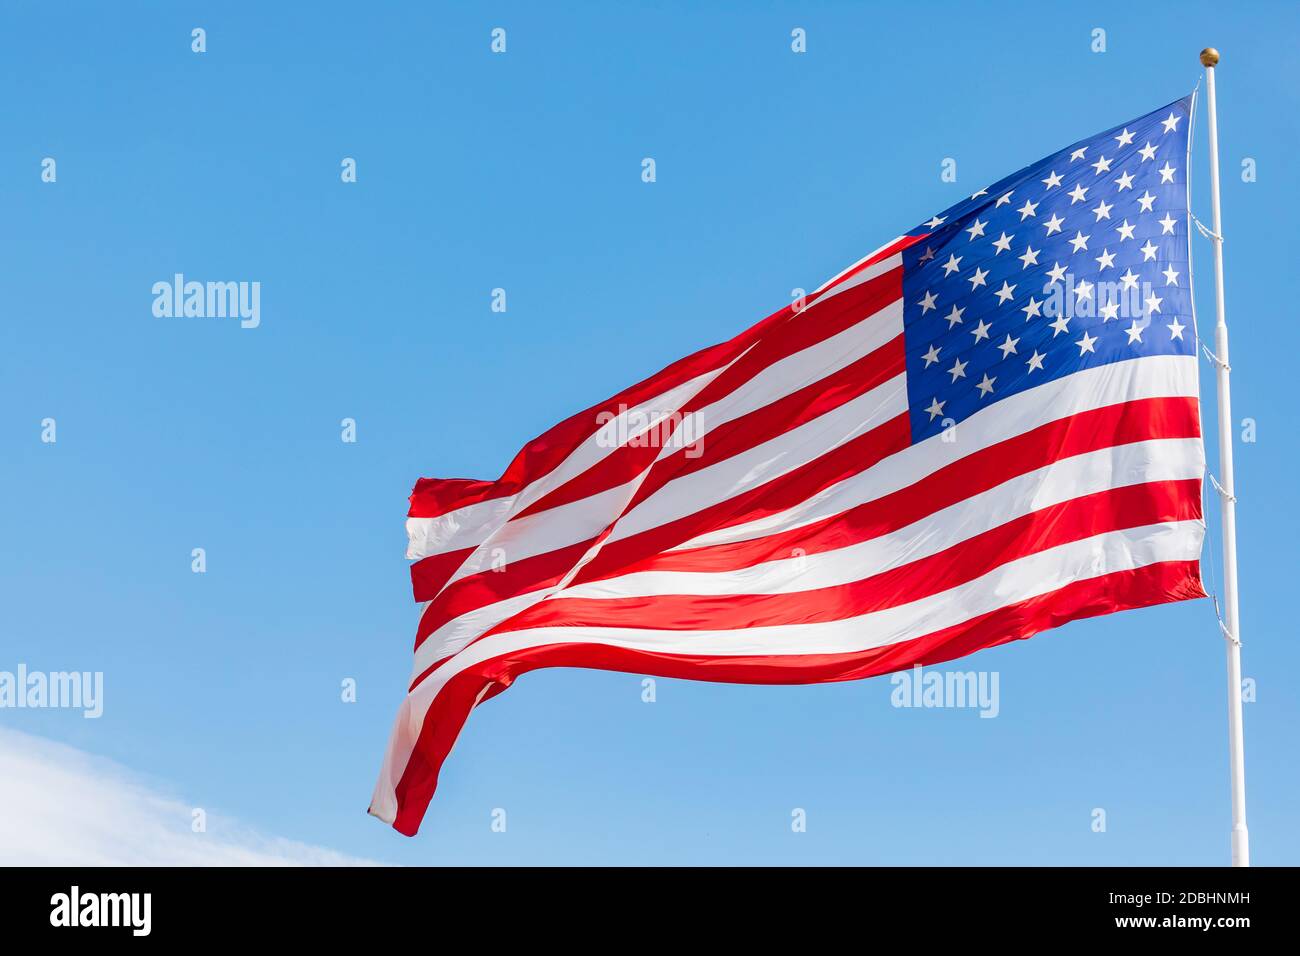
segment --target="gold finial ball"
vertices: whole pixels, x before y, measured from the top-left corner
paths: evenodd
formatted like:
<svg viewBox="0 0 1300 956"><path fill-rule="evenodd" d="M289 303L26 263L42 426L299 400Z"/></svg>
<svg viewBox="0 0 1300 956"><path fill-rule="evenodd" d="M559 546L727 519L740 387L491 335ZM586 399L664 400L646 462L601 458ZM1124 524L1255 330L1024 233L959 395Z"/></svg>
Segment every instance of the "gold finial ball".
<svg viewBox="0 0 1300 956"><path fill-rule="evenodd" d="M1207 68L1216 66L1220 58L1219 52L1215 48L1207 47L1200 52L1200 62Z"/></svg>

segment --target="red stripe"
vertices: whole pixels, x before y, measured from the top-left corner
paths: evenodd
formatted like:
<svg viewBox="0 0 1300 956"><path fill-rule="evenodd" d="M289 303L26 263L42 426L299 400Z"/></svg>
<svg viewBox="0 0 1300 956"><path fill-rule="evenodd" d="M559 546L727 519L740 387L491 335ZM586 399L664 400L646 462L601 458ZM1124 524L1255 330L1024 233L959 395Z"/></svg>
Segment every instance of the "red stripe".
<svg viewBox="0 0 1300 956"><path fill-rule="evenodd" d="M463 614L508 598L558 584L563 577L583 556L596 538L594 537L562 548L509 562L499 570L487 570L468 575L451 583L433 597L421 616L417 630L416 645L417 649L428 636L444 624Z"/></svg>
<svg viewBox="0 0 1300 956"><path fill-rule="evenodd" d="M929 237L932 233L922 233L917 235L903 236L881 249L862 262L851 267L828 283L822 293L830 292L867 268Z"/></svg>
<svg viewBox="0 0 1300 956"><path fill-rule="evenodd" d="M828 622L850 618L906 604L974 580L1008 562L1057 546L1108 532L1201 517L1200 479L1130 485L1079 497L1019 517L921 559L844 584L785 593L704 595L670 594L616 598L551 598L507 619L484 635L543 627L611 626L660 630L718 630Z"/></svg>
<svg viewBox="0 0 1300 956"><path fill-rule="evenodd" d="M493 497L494 482L472 479L444 479L423 477L418 479L409 498L408 517L435 517L471 503Z"/></svg>
<svg viewBox="0 0 1300 956"><path fill-rule="evenodd" d="M637 673L674 678L757 684L801 684L860 679L921 665L936 664L1048 630L1072 620L1157 604L1204 597L1197 562L1165 562L1085 580L909 641L849 654L743 657L723 657L668 654L581 643L553 644L513 651L475 665L451 678L433 701L425 717L417 744L396 788L398 809L393 828L406 835L415 835L436 787L440 770L475 702L505 688L523 673L543 667L564 666Z"/></svg>
<svg viewBox="0 0 1300 956"><path fill-rule="evenodd" d="M418 602L430 601L442 590L450 578L476 549L471 547L428 556L413 563L410 568L414 598ZM416 646L419 642L418 636Z"/></svg>

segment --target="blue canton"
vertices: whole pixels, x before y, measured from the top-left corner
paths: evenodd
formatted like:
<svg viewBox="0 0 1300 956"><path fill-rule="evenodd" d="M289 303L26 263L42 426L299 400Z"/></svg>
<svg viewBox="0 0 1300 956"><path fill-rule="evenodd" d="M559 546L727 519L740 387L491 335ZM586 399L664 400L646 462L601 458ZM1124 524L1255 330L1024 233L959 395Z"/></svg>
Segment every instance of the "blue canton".
<svg viewBox="0 0 1300 956"><path fill-rule="evenodd" d="M1083 369L1158 354L1193 354L1195 349L1188 262L1187 168L1192 99L1191 95L1127 124L1079 142L988 187L908 232L925 237L904 251L904 320L908 397L913 442L932 437L998 400Z"/></svg>

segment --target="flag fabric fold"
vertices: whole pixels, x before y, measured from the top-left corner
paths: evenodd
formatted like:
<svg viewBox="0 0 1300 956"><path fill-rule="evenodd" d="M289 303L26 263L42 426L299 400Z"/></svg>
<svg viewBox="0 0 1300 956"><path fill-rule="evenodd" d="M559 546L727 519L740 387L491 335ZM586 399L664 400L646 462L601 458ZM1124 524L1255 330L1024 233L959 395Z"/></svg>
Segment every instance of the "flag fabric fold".
<svg viewBox="0 0 1300 956"><path fill-rule="evenodd" d="M498 481L419 479L407 519L413 589L421 608L408 694L401 705L369 811L404 834L416 833L445 761L470 711L531 669L564 665L733 683L804 683L855 679L952 659L1086 617L1205 595L1200 582L1202 448L1188 246L1188 148L1193 98L1187 97L1038 161L971 196L860 260L809 295L719 345L702 350L548 430L521 450Z"/></svg>

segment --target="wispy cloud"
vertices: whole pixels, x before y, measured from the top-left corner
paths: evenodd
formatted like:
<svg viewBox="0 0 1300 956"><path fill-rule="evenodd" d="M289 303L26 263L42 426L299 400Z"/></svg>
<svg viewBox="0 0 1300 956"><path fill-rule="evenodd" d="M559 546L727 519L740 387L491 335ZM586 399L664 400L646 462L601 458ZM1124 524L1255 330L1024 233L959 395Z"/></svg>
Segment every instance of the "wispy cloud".
<svg viewBox="0 0 1300 956"><path fill-rule="evenodd" d="M373 863L328 849L261 834L235 821L208 814L205 833L191 832L192 807L160 791L120 765L48 739L0 729L0 865L193 865L198 866L369 865Z"/></svg>

